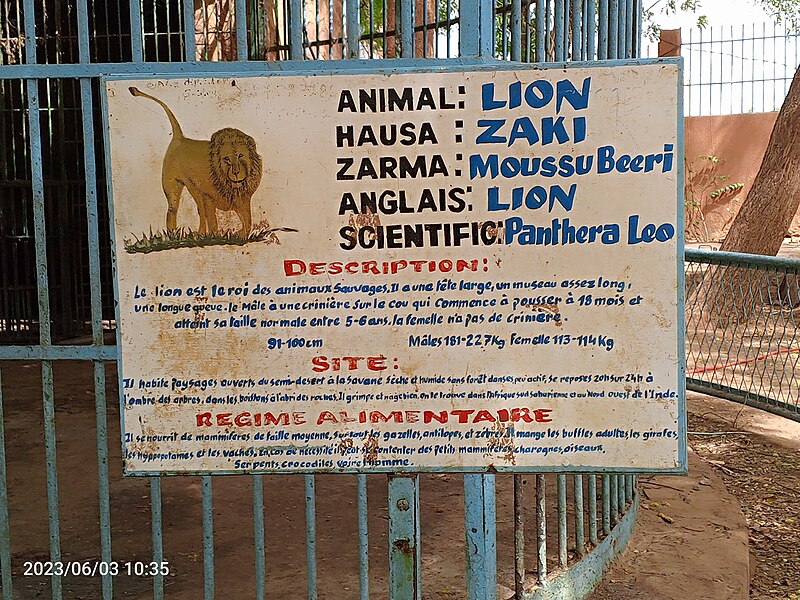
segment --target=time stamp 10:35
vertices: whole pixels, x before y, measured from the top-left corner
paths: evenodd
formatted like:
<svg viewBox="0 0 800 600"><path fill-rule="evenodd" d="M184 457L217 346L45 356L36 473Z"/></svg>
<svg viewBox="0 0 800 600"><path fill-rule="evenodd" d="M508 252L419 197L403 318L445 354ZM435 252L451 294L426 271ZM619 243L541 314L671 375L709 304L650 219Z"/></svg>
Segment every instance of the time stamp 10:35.
<svg viewBox="0 0 800 600"><path fill-rule="evenodd" d="M24 562L23 576L81 576L85 577L102 576L135 576L152 577L157 575L166 576L170 574L169 562L121 561L28 561Z"/></svg>

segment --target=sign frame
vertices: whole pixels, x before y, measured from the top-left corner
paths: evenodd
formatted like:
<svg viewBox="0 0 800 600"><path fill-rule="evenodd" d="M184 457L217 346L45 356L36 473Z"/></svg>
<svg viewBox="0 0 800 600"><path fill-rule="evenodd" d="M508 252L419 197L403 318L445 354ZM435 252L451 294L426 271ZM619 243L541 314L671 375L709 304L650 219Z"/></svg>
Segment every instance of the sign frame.
<svg viewBox="0 0 800 600"><path fill-rule="evenodd" d="M684 193L684 160L683 61L681 57L667 58L531 64L493 60L469 59L363 60L341 61L287 61L275 64L255 63L228 63L222 68L210 69L207 64L197 63L179 64L175 70L166 65L162 72L131 73L120 75L108 75L100 78L105 170L110 220L114 295L117 300L115 309L117 324L116 334L123 472L125 476L255 474L296 473L409 473L432 472L475 473L646 473L687 474L688 466L685 366ZM112 184L109 115L106 88L107 82L152 79L200 78L263 77L372 74L376 75L469 72L568 70L662 64L677 65L677 135L675 151L676 160L676 233L675 237L677 278L677 382L677 465L669 468L550 465L537 466L505 464L499 461L481 467L469 466L438 467L412 465L408 467L330 468L282 471L276 469L148 471L130 470L125 459L125 423L126 409L123 388L123 364L121 330L121 305L119 301L119 275L116 252L119 247L115 232L114 203Z"/></svg>

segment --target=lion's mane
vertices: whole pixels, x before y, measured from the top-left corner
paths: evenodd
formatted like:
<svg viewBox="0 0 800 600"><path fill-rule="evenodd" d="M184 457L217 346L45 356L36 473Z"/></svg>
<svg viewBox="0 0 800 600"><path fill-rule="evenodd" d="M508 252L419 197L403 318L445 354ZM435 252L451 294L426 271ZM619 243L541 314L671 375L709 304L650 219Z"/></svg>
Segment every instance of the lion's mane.
<svg viewBox="0 0 800 600"><path fill-rule="evenodd" d="M224 128L214 133L211 137L209 143L209 160L210 172L214 186L219 195L226 200L231 208L238 205L241 200L248 201L260 184L262 173L262 160L256 149L255 139L236 128ZM246 149L248 166L247 176L240 187L234 187L227 175L226 168L222 161L222 148L228 143Z"/></svg>

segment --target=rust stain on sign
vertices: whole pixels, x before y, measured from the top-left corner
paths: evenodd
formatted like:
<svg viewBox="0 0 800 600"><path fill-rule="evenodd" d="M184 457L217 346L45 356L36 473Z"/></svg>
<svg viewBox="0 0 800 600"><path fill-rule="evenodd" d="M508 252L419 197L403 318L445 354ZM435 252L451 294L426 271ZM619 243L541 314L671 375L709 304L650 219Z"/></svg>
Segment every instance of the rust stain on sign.
<svg viewBox="0 0 800 600"><path fill-rule="evenodd" d="M533 311L545 312L554 315L553 321L557 327L562 327L563 324L559 308L556 302L542 303L528 303L524 301L520 305L530 308Z"/></svg>
<svg viewBox="0 0 800 600"><path fill-rule="evenodd" d="M348 220L348 224L358 232L362 227L371 227L375 228L380 226L381 222L379 214L367 210L366 212L351 215ZM373 240L377 237L374 232L370 234Z"/></svg>
<svg viewBox="0 0 800 600"><path fill-rule="evenodd" d="M353 438L345 438L340 441L338 446L338 450L343 456L346 455L348 450L353 448L354 446Z"/></svg>
<svg viewBox="0 0 800 600"><path fill-rule="evenodd" d="M516 466L516 459L514 441L514 429L513 425L509 425L502 421L498 421L493 424L494 435L489 438L487 445L491 452L495 452L506 451L499 458L505 462Z"/></svg>
<svg viewBox="0 0 800 600"><path fill-rule="evenodd" d="M378 435L371 435L366 438L363 448L364 463L367 465L376 463L378 459L378 451L379 439Z"/></svg>
<svg viewBox="0 0 800 600"><path fill-rule="evenodd" d="M199 306L196 306L195 309L194 322L203 322L205 318L205 312L200 306L205 306L208 300L208 298L204 296L195 296L195 304Z"/></svg>

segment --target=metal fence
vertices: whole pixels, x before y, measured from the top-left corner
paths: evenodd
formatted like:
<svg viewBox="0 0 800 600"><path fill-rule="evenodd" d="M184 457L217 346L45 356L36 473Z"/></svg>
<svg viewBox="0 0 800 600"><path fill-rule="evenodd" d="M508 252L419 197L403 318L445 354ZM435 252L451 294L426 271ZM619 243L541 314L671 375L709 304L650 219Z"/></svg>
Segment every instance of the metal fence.
<svg viewBox="0 0 800 600"><path fill-rule="evenodd" d="M800 373L800 259L739 254L714 251L686 250L687 388L754 405L769 411L800 421L800 395L797 387Z"/></svg>
<svg viewBox="0 0 800 600"><path fill-rule="evenodd" d="M566 0L492 2L437 0L395 3L377 0L186 0L177 3L154 0L0 0L0 148L0 342L0 474L0 565L3 600L49 596L53 598L172 597L176 598L251 597L421 598L434 588L452 597L486 600L497 598L497 581L516 590L516 597L578 597L586 592L630 533L637 503L634 475L605 474L510 476L276 476L122 479L120 467L119 426L115 363L118 351L104 339L113 315L103 138L98 132L99 76L106 74L173 72L198 75L280 69L280 60L454 56L482 59L497 55L519 60L622 58L637 54L641 4L632 0L589 2ZM49 561L74 570L24 574L27 565ZM434 546L438 521L454 536ZM434 566L441 562L452 566L455 579ZM114 561L122 573L98 566ZM168 560L169 574L157 567Z"/></svg>
<svg viewBox="0 0 800 600"><path fill-rule="evenodd" d="M781 24L771 23L749 23L738 26L711 26L702 29L692 28L682 31L681 55L685 60L685 115L698 116L766 112L779 110L800 61L800 33ZM654 53L654 46L649 46L649 53Z"/></svg>

